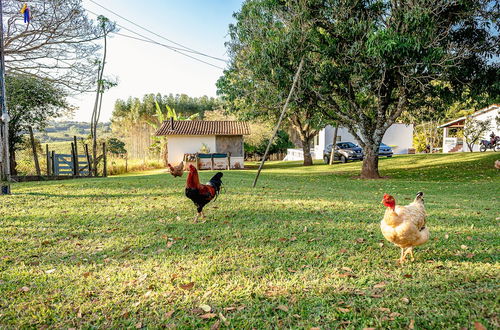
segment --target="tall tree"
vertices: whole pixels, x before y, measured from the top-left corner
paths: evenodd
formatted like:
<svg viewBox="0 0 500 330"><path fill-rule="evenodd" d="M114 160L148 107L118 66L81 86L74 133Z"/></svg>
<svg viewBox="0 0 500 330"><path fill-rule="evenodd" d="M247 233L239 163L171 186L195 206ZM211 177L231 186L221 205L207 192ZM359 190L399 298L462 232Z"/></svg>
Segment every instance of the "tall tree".
<svg viewBox="0 0 500 330"><path fill-rule="evenodd" d="M411 113L423 108L416 101L425 98L436 86L432 81L444 81L452 87L448 91L450 97L459 98L465 86L474 95L489 88L497 88L489 94L498 98L498 82L499 69L498 62L493 60L499 49L498 16L494 1L468 0L457 1L437 0L417 0L413 1L397 0L357 0L353 1L333 0L310 0L304 10L319 13L314 23L316 52L321 58L318 62L317 90L327 106L323 112L332 119L339 119L349 130L364 150L365 155L361 174L363 178L379 178L377 151L385 132L405 112Z"/></svg>
<svg viewBox="0 0 500 330"><path fill-rule="evenodd" d="M227 44L231 60L230 65L218 82L218 92L229 105L243 118L278 118L291 87L292 82L300 62L304 59L303 69L299 76L297 87L290 102L286 117L289 123L297 132L301 140L304 156L304 165L313 165L310 150L313 139L323 124L323 115L318 109L320 100L310 87L311 78L316 70L314 65L315 57L310 51L309 42L311 24L314 20L312 13L302 10L307 0L287 2L276 0L253 0L244 2L241 10L235 16L237 22L229 28L231 40Z"/></svg>
<svg viewBox="0 0 500 330"><path fill-rule="evenodd" d="M11 166L11 174L17 175L15 156L15 152L23 141L25 132L31 127L36 130L43 130L50 120L66 115L72 112L73 108L66 102L66 96L65 91L46 80L31 76L10 74L6 76L7 107L9 111L10 118L9 125L9 146Z"/></svg>
<svg viewBox="0 0 500 330"><path fill-rule="evenodd" d="M102 15L98 17L99 25L103 33L104 49L102 60L97 60L98 72L96 95L94 106L92 113L91 122L92 152L93 162L92 169L94 173L94 176L97 176L97 126L100 118L102 103L102 99L105 91L110 88L116 85L116 83L104 78L104 71L106 63L107 53L107 35L115 29L115 24L109 21L110 20Z"/></svg>
<svg viewBox="0 0 500 330"><path fill-rule="evenodd" d="M88 18L85 11L82 7L82 0L33 0L28 2L32 17L30 23L24 23L23 17L19 12L24 2L15 0L4 0L5 36L5 60L8 74L19 74L37 76L69 91L76 92L93 90L96 74L95 57L100 47L95 41L102 37L102 32L96 24Z"/></svg>

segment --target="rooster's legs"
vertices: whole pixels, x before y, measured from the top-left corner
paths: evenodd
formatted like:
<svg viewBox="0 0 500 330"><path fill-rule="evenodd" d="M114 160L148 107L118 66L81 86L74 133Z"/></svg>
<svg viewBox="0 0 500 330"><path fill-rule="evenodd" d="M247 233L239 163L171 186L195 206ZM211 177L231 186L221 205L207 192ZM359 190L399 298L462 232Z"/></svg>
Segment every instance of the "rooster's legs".
<svg viewBox="0 0 500 330"><path fill-rule="evenodd" d="M201 219L205 219L205 214L204 216L203 212L200 212L195 216L194 221L196 223L197 223L199 218L201 217Z"/></svg>

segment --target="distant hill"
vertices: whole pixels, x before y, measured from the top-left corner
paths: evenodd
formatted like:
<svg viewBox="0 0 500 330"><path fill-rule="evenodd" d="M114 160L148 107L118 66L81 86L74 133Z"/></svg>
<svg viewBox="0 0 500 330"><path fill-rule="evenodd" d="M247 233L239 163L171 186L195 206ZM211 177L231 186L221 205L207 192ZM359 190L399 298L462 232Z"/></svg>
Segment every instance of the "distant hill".
<svg viewBox="0 0 500 330"><path fill-rule="evenodd" d="M73 136L82 137L88 137L90 134L90 123L86 122L68 121L55 121L50 123L44 131L34 133L41 143L71 141L73 138ZM101 134L103 133L105 134L111 132L111 123L100 123L98 129Z"/></svg>

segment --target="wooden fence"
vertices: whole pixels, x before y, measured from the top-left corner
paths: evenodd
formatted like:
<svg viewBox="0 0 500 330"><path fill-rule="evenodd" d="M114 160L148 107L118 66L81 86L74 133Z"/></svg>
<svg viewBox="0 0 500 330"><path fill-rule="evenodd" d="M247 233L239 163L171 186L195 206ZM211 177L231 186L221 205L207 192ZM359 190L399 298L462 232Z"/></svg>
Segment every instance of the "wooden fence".
<svg viewBox="0 0 500 330"><path fill-rule="evenodd" d="M282 152L280 153L276 153L268 155L268 159L266 160L273 161L281 161L285 158L287 154ZM246 154L245 157L245 161L261 161L263 156L264 155L254 154Z"/></svg>

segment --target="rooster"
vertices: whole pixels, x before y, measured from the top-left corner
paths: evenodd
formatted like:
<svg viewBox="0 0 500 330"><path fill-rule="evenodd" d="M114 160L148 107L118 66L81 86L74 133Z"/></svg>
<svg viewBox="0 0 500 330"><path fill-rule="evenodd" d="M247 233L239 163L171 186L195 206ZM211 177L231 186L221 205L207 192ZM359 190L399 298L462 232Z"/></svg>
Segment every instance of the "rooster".
<svg viewBox="0 0 500 330"><path fill-rule="evenodd" d="M189 165L189 172L186 183L185 193L188 198L192 200L197 207L197 211L198 213L195 218L195 223L200 216L204 219L203 207L219 195L220 190L222 183L221 179L224 173L219 172L214 175L207 184L200 184L198 173L196 169L193 165Z"/></svg>
<svg viewBox="0 0 500 330"><path fill-rule="evenodd" d="M385 194L383 198L382 202L387 208L383 219L381 222L381 230L384 237L389 241L401 248L401 256L398 263L403 263L406 259L406 255L410 254L412 261L414 260L413 251L413 247L421 245L427 242L429 238L429 229L425 226L426 222L426 214L424 206L423 192L418 192L415 199L411 204L404 206L396 206L396 201L391 195Z"/></svg>
<svg viewBox="0 0 500 330"><path fill-rule="evenodd" d="M184 164L182 160L178 165L174 167L169 163L166 165L168 166L170 170L170 174L175 177L182 177L184 170Z"/></svg>

